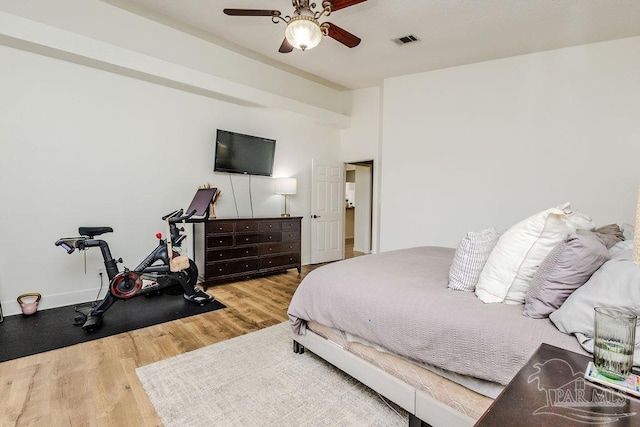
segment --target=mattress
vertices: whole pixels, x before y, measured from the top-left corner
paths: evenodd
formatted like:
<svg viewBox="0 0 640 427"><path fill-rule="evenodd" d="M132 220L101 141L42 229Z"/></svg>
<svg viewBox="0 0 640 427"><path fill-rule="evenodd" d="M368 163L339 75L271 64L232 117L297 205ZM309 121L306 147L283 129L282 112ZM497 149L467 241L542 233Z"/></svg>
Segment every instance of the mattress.
<svg viewBox="0 0 640 427"><path fill-rule="evenodd" d="M493 383L506 385L543 342L580 353L584 353L575 337L561 332L547 319L533 319L522 315L522 305L496 304L484 304L473 293L447 289L448 275L454 253L453 248L417 247L354 258L326 265L316 269L307 275L294 294L288 311L294 333L304 334L307 322L311 320L363 339L401 357L468 377L474 377Z"/></svg>
<svg viewBox="0 0 640 427"><path fill-rule="evenodd" d="M475 420L479 419L492 403L494 399L483 394L497 395L503 387L497 384L490 385L479 385L475 378L468 378L468 387L459 384L465 380L460 376L456 376L457 382L445 377L447 373L441 372L439 374L428 368L399 356L375 348L371 345L349 339L343 331L339 331L316 322L310 321L307 325L308 329L321 336L337 344L350 353L366 361L417 389L457 411ZM472 390L475 387L483 388L482 393Z"/></svg>

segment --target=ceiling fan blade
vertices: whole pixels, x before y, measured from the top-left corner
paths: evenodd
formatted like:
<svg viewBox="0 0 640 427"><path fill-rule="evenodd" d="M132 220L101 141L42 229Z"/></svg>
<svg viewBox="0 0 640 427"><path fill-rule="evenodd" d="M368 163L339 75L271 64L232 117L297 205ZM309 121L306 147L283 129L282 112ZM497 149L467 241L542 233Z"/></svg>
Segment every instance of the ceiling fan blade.
<svg viewBox="0 0 640 427"><path fill-rule="evenodd" d="M367 0L330 0L331 6L331 10L332 12L338 10L366 1Z"/></svg>
<svg viewBox="0 0 640 427"><path fill-rule="evenodd" d="M276 10L249 9L229 9L227 8L222 11L227 15L234 16L280 16L281 12Z"/></svg>
<svg viewBox="0 0 640 427"><path fill-rule="evenodd" d="M294 47L288 42L286 38L285 37L279 49L279 52L282 53L289 53L293 51Z"/></svg>
<svg viewBox="0 0 640 427"><path fill-rule="evenodd" d="M350 48L353 48L359 45L361 41L361 39L334 24L330 23L325 23L328 24L328 36L332 38Z"/></svg>

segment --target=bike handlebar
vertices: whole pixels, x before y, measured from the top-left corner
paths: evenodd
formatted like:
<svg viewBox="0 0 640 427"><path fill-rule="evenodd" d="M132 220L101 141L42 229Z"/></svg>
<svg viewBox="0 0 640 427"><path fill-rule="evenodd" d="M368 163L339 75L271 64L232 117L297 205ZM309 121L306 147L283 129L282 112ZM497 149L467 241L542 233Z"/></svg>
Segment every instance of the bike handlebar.
<svg viewBox="0 0 640 427"><path fill-rule="evenodd" d="M178 209L180 210L176 210L162 217L162 219L163 221L174 217L177 216L182 215L183 211L183 209Z"/></svg>
<svg viewBox="0 0 640 427"><path fill-rule="evenodd" d="M73 238L62 238L55 242L55 245L61 247L66 250L68 254L72 254L77 247L82 250L81 246L87 239L83 237L75 237Z"/></svg>
<svg viewBox="0 0 640 427"><path fill-rule="evenodd" d="M79 237L67 238L62 238L56 241L54 246L60 246L69 254L73 253L75 249L84 250L88 247L98 246L104 241L89 239L83 236ZM169 223L176 223L185 221L191 218L198 210L194 209L186 215L183 216L184 211L183 209L179 209L168 214L162 217L162 220L168 220ZM100 230L100 234L104 232ZM108 231L112 231L110 228Z"/></svg>
<svg viewBox="0 0 640 427"><path fill-rule="evenodd" d="M198 210L194 209L186 215L183 216L183 211L181 208L180 210L172 212L172 213L162 218L164 220L168 220L170 224L171 223L176 223L185 221L191 218L197 211Z"/></svg>

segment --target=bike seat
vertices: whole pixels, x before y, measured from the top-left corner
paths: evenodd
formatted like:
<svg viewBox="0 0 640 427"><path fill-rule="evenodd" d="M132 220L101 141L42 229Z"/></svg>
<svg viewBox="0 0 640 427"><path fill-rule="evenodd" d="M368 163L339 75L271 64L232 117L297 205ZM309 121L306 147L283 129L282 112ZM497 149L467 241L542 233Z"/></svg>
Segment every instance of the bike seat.
<svg viewBox="0 0 640 427"><path fill-rule="evenodd" d="M79 227L79 234L83 236L86 236L92 238L92 237L104 234L104 233L113 232L113 229L110 227Z"/></svg>

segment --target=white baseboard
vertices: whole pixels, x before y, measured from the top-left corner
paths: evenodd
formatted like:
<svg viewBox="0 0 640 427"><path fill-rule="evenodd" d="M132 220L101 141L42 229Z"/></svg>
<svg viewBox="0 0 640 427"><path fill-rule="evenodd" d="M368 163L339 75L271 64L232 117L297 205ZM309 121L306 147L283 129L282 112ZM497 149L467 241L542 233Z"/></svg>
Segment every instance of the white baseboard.
<svg viewBox="0 0 640 427"><path fill-rule="evenodd" d="M353 250L356 252L361 252L366 254L370 254L372 252L368 249L364 250L364 249L354 247Z"/></svg>
<svg viewBox="0 0 640 427"><path fill-rule="evenodd" d="M83 303L95 300L99 290L97 286L96 288L60 294L47 295L43 295L41 300L38 306L38 310L44 310L64 306ZM3 316L9 316L23 313L16 300L1 301L2 306ZM103 288L98 299L102 299L106 293L106 287Z"/></svg>

